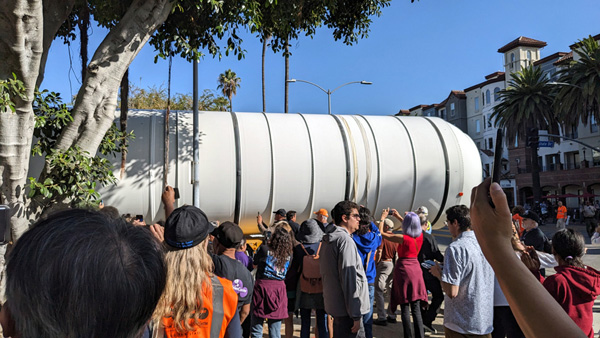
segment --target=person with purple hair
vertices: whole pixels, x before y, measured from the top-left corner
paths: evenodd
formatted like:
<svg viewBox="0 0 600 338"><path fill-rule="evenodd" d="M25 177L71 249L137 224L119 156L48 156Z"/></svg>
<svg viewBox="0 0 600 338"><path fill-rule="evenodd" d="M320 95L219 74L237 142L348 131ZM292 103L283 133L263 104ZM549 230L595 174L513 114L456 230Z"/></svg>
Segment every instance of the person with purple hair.
<svg viewBox="0 0 600 338"><path fill-rule="evenodd" d="M398 244L398 260L395 267L393 284L390 302L390 312L395 312L397 306L400 305L403 328L405 338L410 338L415 337L419 338L424 337L424 328L421 313L421 301L427 301L427 291L425 285L421 268L417 258L421 247L423 243L423 237L421 224L419 216L413 212L407 213L402 219L395 209L384 209L381 218L380 226L380 231L383 238ZM389 214L402 221L402 234L385 233L382 228L384 221ZM411 330L410 321L411 312L413 317L414 337Z"/></svg>

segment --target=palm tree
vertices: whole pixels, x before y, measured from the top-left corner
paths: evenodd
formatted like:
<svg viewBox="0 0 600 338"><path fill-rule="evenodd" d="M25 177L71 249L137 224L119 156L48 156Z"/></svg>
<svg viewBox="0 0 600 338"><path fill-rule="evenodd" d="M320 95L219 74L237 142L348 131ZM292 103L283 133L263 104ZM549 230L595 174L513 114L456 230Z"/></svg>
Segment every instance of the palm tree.
<svg viewBox="0 0 600 338"><path fill-rule="evenodd" d="M499 92L502 102L495 107L491 118L495 120L495 124L505 130L507 144L513 144L516 138L526 139L526 135L537 141L538 130L546 130L551 134L558 134L560 130L560 125L553 106L556 86L551 85L540 68L532 65L514 74L507 87ZM540 201L541 196L537 142L532 142L531 147L531 160L534 201L535 204Z"/></svg>
<svg viewBox="0 0 600 338"><path fill-rule="evenodd" d="M230 111L232 111L232 96L236 95L237 89L240 85L241 80L230 68L223 73L219 75L218 82L219 84L217 88L222 90L223 95L225 95L229 100Z"/></svg>
<svg viewBox="0 0 600 338"><path fill-rule="evenodd" d="M600 50L598 42L590 36L579 42L574 50L579 57L579 61L572 61L570 66L560 71L559 84L562 85L557 95L556 107L559 117L565 124L568 131L577 126L580 121L585 125L591 120L592 116L597 123L600 122Z"/></svg>

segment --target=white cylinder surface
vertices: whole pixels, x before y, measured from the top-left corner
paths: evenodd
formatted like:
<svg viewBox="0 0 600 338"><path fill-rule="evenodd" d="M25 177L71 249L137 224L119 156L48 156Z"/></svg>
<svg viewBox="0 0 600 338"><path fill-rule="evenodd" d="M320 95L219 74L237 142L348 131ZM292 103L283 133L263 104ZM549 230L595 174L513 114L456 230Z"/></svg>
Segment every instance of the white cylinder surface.
<svg viewBox="0 0 600 338"><path fill-rule="evenodd" d="M279 209L296 210L298 222L314 216L313 212L323 208L331 210L337 202L347 199L369 208L377 218L383 208L392 207L403 213L426 205L431 223L440 227L445 219L443 211L456 204L470 204L470 189L480 183L482 175L479 153L473 141L459 129L439 118L417 117L250 113L200 112L200 206L211 220L233 221L241 225L246 234L257 233L256 217L259 212L267 223L272 221L273 211ZM115 205L122 213L141 214L147 219L155 221L164 217L160 198L162 189L164 134L164 111L130 111L128 125L137 137L130 143L125 176L117 185L103 188L101 192L105 205ZM181 195L176 205L192 204L192 112L170 112L170 153L168 181L170 185L178 187Z"/></svg>

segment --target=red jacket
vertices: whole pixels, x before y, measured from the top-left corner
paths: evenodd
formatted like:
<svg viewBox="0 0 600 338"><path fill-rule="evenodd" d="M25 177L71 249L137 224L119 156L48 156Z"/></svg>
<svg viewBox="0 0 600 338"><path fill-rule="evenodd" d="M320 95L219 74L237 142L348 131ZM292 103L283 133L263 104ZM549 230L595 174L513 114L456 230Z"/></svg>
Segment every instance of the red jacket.
<svg viewBox="0 0 600 338"><path fill-rule="evenodd" d="M594 338L594 332L592 327L593 321L593 305L596 298L600 293L600 272L591 267L581 268L570 266L555 266L556 274L550 276L545 279L541 278L544 286L548 291L557 301L574 321L590 338Z"/></svg>

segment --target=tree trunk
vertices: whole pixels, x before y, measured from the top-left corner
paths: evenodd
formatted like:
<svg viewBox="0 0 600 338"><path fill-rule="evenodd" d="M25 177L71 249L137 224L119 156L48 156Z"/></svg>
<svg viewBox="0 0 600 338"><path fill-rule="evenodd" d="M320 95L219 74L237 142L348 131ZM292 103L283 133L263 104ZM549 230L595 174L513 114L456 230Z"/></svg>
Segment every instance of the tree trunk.
<svg viewBox="0 0 600 338"><path fill-rule="evenodd" d="M532 177L533 204L532 207L539 205L541 198L540 175L540 171L538 159L538 142L533 142L531 145L531 155ZM532 136L536 141L538 138L538 133L537 128Z"/></svg>
<svg viewBox="0 0 600 338"><path fill-rule="evenodd" d="M88 30L90 23L90 15L87 1L83 1L83 6L80 10L79 15L80 19L78 23L80 34L80 47L81 67L81 81L83 84L85 77L87 68L88 56Z"/></svg>
<svg viewBox="0 0 600 338"><path fill-rule="evenodd" d="M284 79L285 87L285 103L284 112L288 114L289 104L289 82L288 84L289 76L289 46L288 41L286 41L285 50L285 81Z"/></svg>
<svg viewBox="0 0 600 338"><path fill-rule="evenodd" d="M168 86L167 105L165 114L164 131L164 159L163 182L163 190L167 187L168 183L169 163L169 153L170 147L169 128L170 109L171 97L171 85L172 63L172 56L169 57L168 80Z"/></svg>
<svg viewBox="0 0 600 338"><path fill-rule="evenodd" d="M5 107L0 108L0 203L8 205L11 209L11 227L13 240L17 240L27 229L29 224L25 210L25 189L33 135L34 119L32 104L44 47L43 40L43 10L41 2L11 1L0 6L0 52L0 80L11 78L13 73L25 84L25 99L14 97L16 111L14 113Z"/></svg>
<svg viewBox="0 0 600 338"><path fill-rule="evenodd" d="M0 107L0 204L5 204L10 207L11 217L11 233L13 243L28 229L29 223L26 211L25 186L27 178L34 124L34 118L32 102L44 49L43 38L43 8L41 2L16 1L4 2L0 8L0 54L0 79L5 80L15 75L25 86L24 99L17 97L12 98L15 104L15 113L7 107ZM0 247L0 301L5 301L5 266L4 256L8 245L3 243Z"/></svg>
<svg viewBox="0 0 600 338"><path fill-rule="evenodd" d="M262 113L266 112L266 95L265 74L265 65L266 51L269 39L270 39L270 35L267 35L267 36L263 38L262 59L262 98L263 108Z"/></svg>
<svg viewBox="0 0 600 338"><path fill-rule="evenodd" d="M127 69L121 81L120 88L121 99L120 122L120 128L121 132L127 132L128 105L129 89L129 84L128 77L129 73L128 69ZM127 154L127 150L123 150L121 153L120 174L120 179L124 179Z"/></svg>
<svg viewBox="0 0 600 338"><path fill-rule="evenodd" d="M56 146L57 150L65 150L77 144L84 151L89 152L90 156L94 156L103 137L113 121L116 105L119 84L125 72L132 61L159 25L165 21L173 5L170 0L135 0L131 5L118 25L110 31L98 48L89 64L86 77L78 94L73 110L73 121L67 126L58 139Z"/></svg>
<svg viewBox="0 0 600 338"><path fill-rule="evenodd" d="M232 112L232 98L233 97L229 96L230 108L230 112Z"/></svg>

